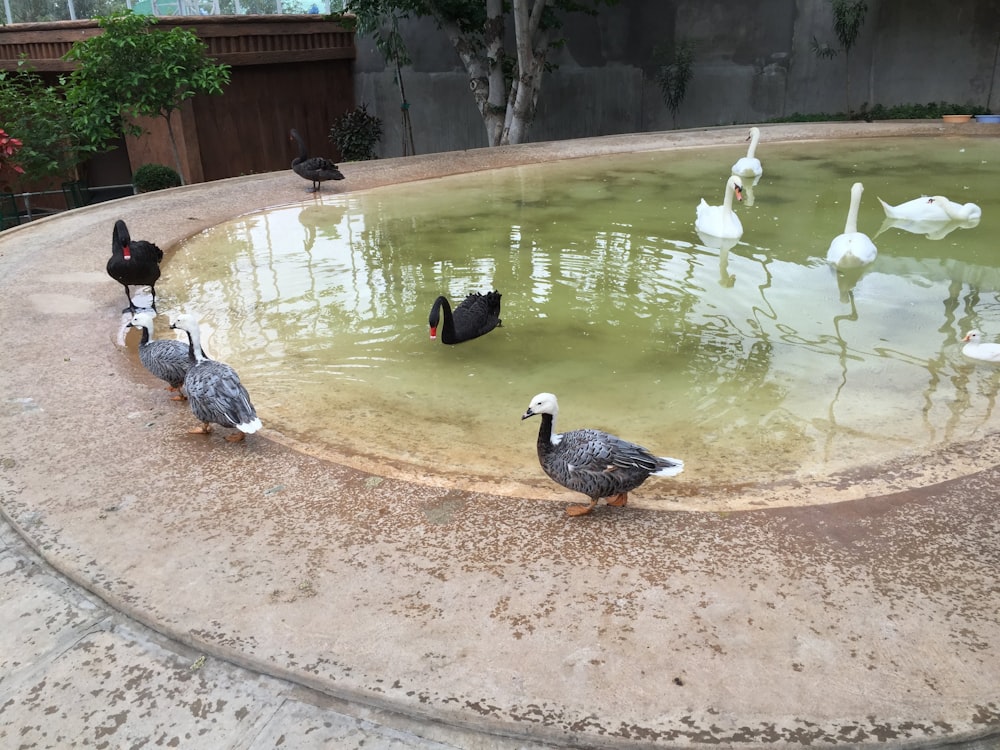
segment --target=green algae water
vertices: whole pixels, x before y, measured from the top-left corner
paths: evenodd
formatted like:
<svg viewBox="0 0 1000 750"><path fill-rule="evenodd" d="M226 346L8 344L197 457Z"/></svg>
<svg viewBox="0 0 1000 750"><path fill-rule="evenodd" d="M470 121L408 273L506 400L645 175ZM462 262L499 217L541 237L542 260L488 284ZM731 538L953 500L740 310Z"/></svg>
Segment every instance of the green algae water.
<svg viewBox="0 0 1000 750"><path fill-rule="evenodd" d="M163 310L193 310L201 316L208 353L238 369L265 424L300 444L399 470L414 478L510 491L553 487L538 467L534 446L538 423L519 419L534 393L551 390L560 400L557 428L600 427L687 463L680 478L646 483L640 492L654 501L716 488L823 479L846 468L929 454L946 444L976 439L996 429L1000 368L963 358L960 339L967 329L981 328L987 341L1000 339L1000 194L1000 143L996 139L944 137L771 144L762 139L757 152L765 170L749 204L735 204L745 232L736 245L698 236L693 227L698 200L720 205L730 167L746 145L569 160L424 181L341 195L332 193L236 219L189 239L168 259ZM456 347L428 339L427 314L436 295L445 294L456 304L470 291L502 291L502 328ZM981 205L980 224L932 239L884 224L878 196L896 205L926 193ZM854 181L865 184L858 225L879 247L875 263L853 276L839 275L823 260L830 241L843 231Z"/></svg>

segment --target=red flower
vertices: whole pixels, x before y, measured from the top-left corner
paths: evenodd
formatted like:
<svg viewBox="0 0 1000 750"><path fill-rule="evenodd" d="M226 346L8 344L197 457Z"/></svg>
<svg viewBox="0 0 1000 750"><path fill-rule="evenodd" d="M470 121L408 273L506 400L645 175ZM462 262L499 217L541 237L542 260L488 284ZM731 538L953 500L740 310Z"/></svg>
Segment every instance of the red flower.
<svg viewBox="0 0 1000 750"><path fill-rule="evenodd" d="M0 129L0 174L9 170L22 175L24 172L23 168L12 161L14 156L21 148L23 144L20 140L9 135L2 129Z"/></svg>

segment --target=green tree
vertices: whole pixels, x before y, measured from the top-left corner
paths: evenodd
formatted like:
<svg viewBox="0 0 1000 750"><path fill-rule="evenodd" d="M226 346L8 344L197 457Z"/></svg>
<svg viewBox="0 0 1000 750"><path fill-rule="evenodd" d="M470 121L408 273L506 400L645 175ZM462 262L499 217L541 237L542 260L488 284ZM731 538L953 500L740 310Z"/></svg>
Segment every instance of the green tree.
<svg viewBox="0 0 1000 750"><path fill-rule="evenodd" d="M29 179L51 176L74 176L75 168L84 157L85 152L75 128L73 113L63 95L61 87L47 84L38 74L30 70L22 60L15 71L0 71L0 109L4 127L12 133L17 133L24 144L18 155L18 162Z"/></svg>
<svg viewBox="0 0 1000 750"><path fill-rule="evenodd" d="M136 136L144 131L133 122L136 117L163 117L166 122L177 171L183 173L170 115L186 100L198 94L221 94L230 77L230 67L206 57L206 46L194 32L180 28L164 31L153 28L157 19L127 10L96 19L104 33L74 44L65 57L79 65L70 75L67 84L67 98L78 114L78 126L92 144L107 142L121 132Z"/></svg>
<svg viewBox="0 0 1000 750"><path fill-rule="evenodd" d="M599 6L616 4L618 0L348 0L344 8L357 15L361 32L376 33L383 21L396 14L403 16L432 17L448 37L462 62L468 76L472 95L483 120L489 145L517 144L524 141L535 115L549 50L564 43L559 33L561 27L560 14L570 12L596 13ZM514 30L514 48L512 52L506 49L506 31L512 22Z"/></svg>
<svg viewBox="0 0 1000 750"><path fill-rule="evenodd" d="M846 111L849 118L851 113L850 92L850 73L849 54L856 42L865 19L868 7L866 0L830 0L831 8L834 18L834 29L843 50L845 59L845 81ZM838 54L838 50L825 43L820 43L814 35L812 42L812 50L820 58L831 59Z"/></svg>

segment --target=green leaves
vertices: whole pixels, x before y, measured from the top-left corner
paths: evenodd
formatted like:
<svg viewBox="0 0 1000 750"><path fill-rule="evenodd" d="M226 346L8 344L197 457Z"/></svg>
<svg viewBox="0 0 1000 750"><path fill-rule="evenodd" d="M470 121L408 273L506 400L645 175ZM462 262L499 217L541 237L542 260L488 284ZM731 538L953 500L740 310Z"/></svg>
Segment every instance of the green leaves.
<svg viewBox="0 0 1000 750"><path fill-rule="evenodd" d="M230 66L216 63L206 56L206 46L193 31L177 28L164 32L154 28L157 19L126 10L98 19L102 34L74 44L65 58L79 63L79 67L69 75L67 97L77 109L77 120L92 142L106 142L122 131L138 134L142 130L125 124L129 118L162 116L166 118L187 99L199 94L220 94L230 79Z"/></svg>
<svg viewBox="0 0 1000 750"><path fill-rule="evenodd" d="M17 156L17 163L23 167L25 175L29 178L66 175L81 161L85 149L74 125L73 112L57 87L47 85L41 77L22 63L15 71L0 72L0 110L5 128L24 142Z"/></svg>

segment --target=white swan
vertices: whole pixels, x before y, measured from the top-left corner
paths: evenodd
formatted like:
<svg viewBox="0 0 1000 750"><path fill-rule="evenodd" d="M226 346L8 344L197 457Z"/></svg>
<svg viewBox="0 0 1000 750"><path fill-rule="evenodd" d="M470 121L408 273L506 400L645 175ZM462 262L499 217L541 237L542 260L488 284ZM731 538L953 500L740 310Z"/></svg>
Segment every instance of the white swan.
<svg viewBox="0 0 1000 750"><path fill-rule="evenodd" d="M965 356L982 361L996 362L1000 362L1000 344L981 342L981 333L975 329L970 331L964 336L963 341L967 342L961 351Z"/></svg>
<svg viewBox="0 0 1000 750"><path fill-rule="evenodd" d="M978 221L981 217L981 208L974 203L958 204L943 196L923 196L898 205L893 206L878 198L884 210L886 217L895 220L920 221L955 221L959 222Z"/></svg>
<svg viewBox="0 0 1000 750"><path fill-rule="evenodd" d="M750 128L748 139L750 142L746 155L735 162L731 169L731 173L744 179L753 179L755 184L762 174L762 166L759 160L754 154L760 138L760 129L755 126Z"/></svg>
<svg viewBox="0 0 1000 750"><path fill-rule="evenodd" d="M864 189L862 183L856 181L851 188L851 202L843 233L834 238L827 252L827 261L839 268L857 268L868 264L874 261L877 255L877 248L867 235L857 230L857 221L862 193Z"/></svg>
<svg viewBox="0 0 1000 750"><path fill-rule="evenodd" d="M734 193L738 200L742 200L743 184L739 176L733 175L728 178L725 189L723 205L708 205L703 197L700 203L696 208L696 215L695 228L699 233L723 239L738 239L742 236L743 228L738 216L732 210L733 199Z"/></svg>

